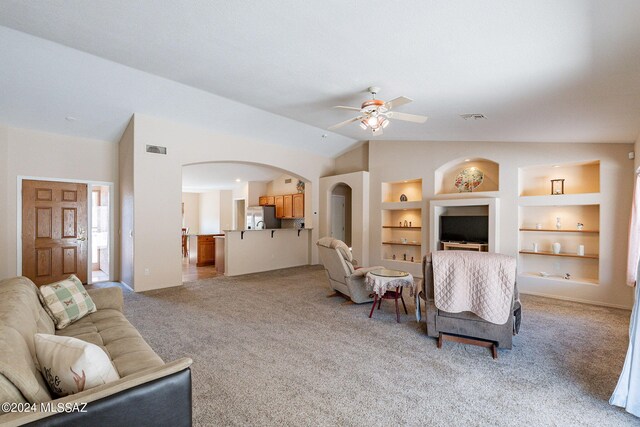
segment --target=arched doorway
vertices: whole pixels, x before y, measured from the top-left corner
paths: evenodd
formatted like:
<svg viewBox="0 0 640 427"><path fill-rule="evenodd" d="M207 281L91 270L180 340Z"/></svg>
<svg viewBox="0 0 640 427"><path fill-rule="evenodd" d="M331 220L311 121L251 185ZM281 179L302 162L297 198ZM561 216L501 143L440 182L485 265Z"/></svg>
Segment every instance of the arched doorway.
<svg viewBox="0 0 640 427"><path fill-rule="evenodd" d="M351 187L343 183L339 183L331 191L330 217L331 229L331 236L345 242L348 246L352 246L352 191Z"/></svg>

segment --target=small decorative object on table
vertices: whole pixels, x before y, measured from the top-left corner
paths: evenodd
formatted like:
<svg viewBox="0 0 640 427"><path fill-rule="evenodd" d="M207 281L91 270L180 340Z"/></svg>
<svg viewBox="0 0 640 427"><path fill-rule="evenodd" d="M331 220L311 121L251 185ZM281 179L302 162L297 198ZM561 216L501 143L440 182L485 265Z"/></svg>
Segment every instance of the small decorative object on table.
<svg viewBox="0 0 640 427"><path fill-rule="evenodd" d="M407 255L405 254L407 253L403 254L403 260L406 261L407 259Z"/></svg>
<svg viewBox="0 0 640 427"><path fill-rule="evenodd" d="M409 225L408 226L408 221L406 220L404 220L404 227L408 227Z"/></svg>
<svg viewBox="0 0 640 427"><path fill-rule="evenodd" d="M484 178L484 174L481 170L476 167L471 167L463 170L457 175L453 185L458 189L459 192L472 192L482 184Z"/></svg>
<svg viewBox="0 0 640 427"><path fill-rule="evenodd" d="M577 230L583 230L584 226L584 224L582 223L577 223Z"/></svg>
<svg viewBox="0 0 640 427"><path fill-rule="evenodd" d="M559 230L560 230L562 226L560 217L557 217L556 220L556 229Z"/></svg>
<svg viewBox="0 0 640 427"><path fill-rule="evenodd" d="M409 200L408 199L406 195L405 194L401 194L400 199L401 202L405 202Z"/></svg>
<svg viewBox="0 0 640 427"><path fill-rule="evenodd" d="M412 223L413 222L409 221L409 227L412 227Z"/></svg>
<svg viewBox="0 0 640 427"><path fill-rule="evenodd" d="M298 193L304 193L305 191L305 184L303 181L299 180L296 186Z"/></svg>
<svg viewBox="0 0 640 427"><path fill-rule="evenodd" d="M564 194L564 183L565 179L552 179L551 182L551 194L554 195L560 195Z"/></svg>
<svg viewBox="0 0 640 427"><path fill-rule="evenodd" d="M568 273L567 272L564 276L564 279L568 280L571 279L571 275Z"/></svg>
<svg viewBox="0 0 640 427"><path fill-rule="evenodd" d="M561 249L561 244L557 242L556 242L552 244L552 250L553 254L559 254Z"/></svg>

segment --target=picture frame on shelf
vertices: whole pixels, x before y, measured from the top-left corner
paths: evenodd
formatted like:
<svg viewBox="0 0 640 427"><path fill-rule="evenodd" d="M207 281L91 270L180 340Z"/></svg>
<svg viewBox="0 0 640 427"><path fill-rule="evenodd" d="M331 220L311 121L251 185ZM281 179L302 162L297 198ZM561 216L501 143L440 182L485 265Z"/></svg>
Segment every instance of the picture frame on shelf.
<svg viewBox="0 0 640 427"><path fill-rule="evenodd" d="M564 183L565 179L552 179L551 182L551 195L563 195L564 193Z"/></svg>

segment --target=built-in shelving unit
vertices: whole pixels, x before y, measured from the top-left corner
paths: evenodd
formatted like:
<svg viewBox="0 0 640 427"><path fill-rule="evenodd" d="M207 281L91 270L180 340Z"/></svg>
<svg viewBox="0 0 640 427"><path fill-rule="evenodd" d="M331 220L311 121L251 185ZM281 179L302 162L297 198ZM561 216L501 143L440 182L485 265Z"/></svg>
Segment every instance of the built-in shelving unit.
<svg viewBox="0 0 640 427"><path fill-rule="evenodd" d="M581 162L583 163L555 164L522 168L519 172L520 183L519 214L519 275L530 279L566 281L567 283L595 285L599 283L600 212L600 161ZM564 179L564 194L551 194L551 179ZM560 253L553 253L552 246L556 243L560 245Z"/></svg>
<svg viewBox="0 0 640 427"><path fill-rule="evenodd" d="M381 240L382 261L389 267L410 270L409 265L419 267L422 255L422 179L412 179L403 181L382 183L381 225L382 223ZM414 268L412 272L416 273L418 268Z"/></svg>

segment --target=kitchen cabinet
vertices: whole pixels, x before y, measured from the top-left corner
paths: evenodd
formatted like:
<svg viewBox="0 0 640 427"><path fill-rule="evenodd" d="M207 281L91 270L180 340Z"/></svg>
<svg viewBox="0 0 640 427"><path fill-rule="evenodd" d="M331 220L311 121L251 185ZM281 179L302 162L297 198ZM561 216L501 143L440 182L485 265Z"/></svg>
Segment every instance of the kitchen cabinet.
<svg viewBox="0 0 640 427"><path fill-rule="evenodd" d="M295 194L274 196L259 196L259 203L261 206L266 205L275 205L276 209L276 218L283 219L304 218L304 193L299 193Z"/></svg>
<svg viewBox="0 0 640 427"><path fill-rule="evenodd" d="M293 202L292 216L295 218L304 218L304 193L300 193L292 195L292 204Z"/></svg>
<svg viewBox="0 0 640 427"><path fill-rule="evenodd" d="M276 209L276 218L283 218L284 214L283 207L284 209L284 201L283 196L275 196L274 198L274 202Z"/></svg>
<svg viewBox="0 0 640 427"><path fill-rule="evenodd" d="M292 195L284 195L283 198L283 218L292 218L293 216L293 202Z"/></svg>
<svg viewBox="0 0 640 427"><path fill-rule="evenodd" d="M215 237L220 235L189 235L189 262L196 265L198 267L209 265L215 265Z"/></svg>
<svg viewBox="0 0 640 427"><path fill-rule="evenodd" d="M260 196L259 199L259 204L260 206L269 205L274 205L275 203L275 196Z"/></svg>

